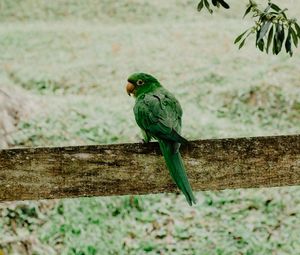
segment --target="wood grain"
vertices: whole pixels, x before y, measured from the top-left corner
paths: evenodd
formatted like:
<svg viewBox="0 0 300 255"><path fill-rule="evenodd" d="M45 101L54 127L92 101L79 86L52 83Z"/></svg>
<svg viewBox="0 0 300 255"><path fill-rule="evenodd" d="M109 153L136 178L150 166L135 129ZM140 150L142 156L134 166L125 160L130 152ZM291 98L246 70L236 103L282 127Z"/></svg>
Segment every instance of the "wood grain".
<svg viewBox="0 0 300 255"><path fill-rule="evenodd" d="M106 196L132 194L142 194L166 192L173 192L177 191L166 168L157 143L141 144L124 144L46 148L32 148L0 150L0 201L27 200L90 196ZM194 190L208 190L242 188L265 187L300 185L300 135L292 135L290 136L260 137L246 138L202 140L192 141L188 145L182 146L181 150L191 184Z"/></svg>

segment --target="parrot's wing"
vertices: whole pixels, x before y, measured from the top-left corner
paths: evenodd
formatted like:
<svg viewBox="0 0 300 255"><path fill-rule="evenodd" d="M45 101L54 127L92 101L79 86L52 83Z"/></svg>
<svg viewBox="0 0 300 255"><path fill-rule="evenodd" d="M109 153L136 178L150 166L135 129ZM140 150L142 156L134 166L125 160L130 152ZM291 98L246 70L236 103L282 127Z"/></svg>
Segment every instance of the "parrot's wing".
<svg viewBox="0 0 300 255"><path fill-rule="evenodd" d="M187 140L180 135L181 129L181 124L182 110L180 105L176 98L170 93L166 91L160 91L162 92L150 93L147 94L143 97L138 99L134 108L134 111L137 124L146 132L159 139L181 143L187 143Z"/></svg>

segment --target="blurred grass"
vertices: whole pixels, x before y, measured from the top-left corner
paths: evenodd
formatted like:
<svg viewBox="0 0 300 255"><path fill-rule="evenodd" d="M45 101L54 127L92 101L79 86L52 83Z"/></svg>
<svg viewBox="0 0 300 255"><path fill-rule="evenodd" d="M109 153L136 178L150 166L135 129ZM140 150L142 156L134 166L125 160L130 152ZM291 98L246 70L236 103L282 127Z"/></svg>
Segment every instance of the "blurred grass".
<svg viewBox="0 0 300 255"><path fill-rule="evenodd" d="M299 49L295 50L294 58L290 58L284 54L277 56L267 56L257 51L250 43L240 51L233 45L234 37L251 24L248 20L241 21L244 2L233 3L230 11L219 11L212 16L195 12L197 1L100 1L15 1L1 0L0 5L0 84L17 86L31 93L38 109L31 117L22 120L12 138L16 146L54 146L126 142L137 142L140 135L132 113L133 101L124 91L127 76L134 71L145 71L153 74L177 96L184 110L183 133L188 139L286 134L300 133ZM230 254L292 254L300 250L299 231L300 216L299 198L300 188L286 188L197 192L198 204L193 208L188 207L182 196L173 194L96 198L69 199L50 202L33 202L4 204L1 211L0 228L0 241L9 235L36 237L38 241L30 242L32 254ZM281 5L289 7L292 15L299 16L300 3L282 0ZM7 243L2 248L12 254L16 246Z"/></svg>

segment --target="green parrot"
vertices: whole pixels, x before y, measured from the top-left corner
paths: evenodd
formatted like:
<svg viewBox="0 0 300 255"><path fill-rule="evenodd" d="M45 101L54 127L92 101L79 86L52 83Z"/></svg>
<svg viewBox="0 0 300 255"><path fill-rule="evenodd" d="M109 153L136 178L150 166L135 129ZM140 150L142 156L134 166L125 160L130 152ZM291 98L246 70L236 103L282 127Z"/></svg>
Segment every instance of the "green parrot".
<svg viewBox="0 0 300 255"><path fill-rule="evenodd" d="M136 99L133 111L138 125L141 129L143 134L144 142L148 142L153 138L158 140L160 148L172 178L178 187L184 194L189 205L197 202L193 194L192 189L188 180L182 159L179 150L180 144L188 143L188 141L180 135L181 131L181 127L182 109L177 99L167 90L162 86L158 80L149 74L141 73L133 73L128 79L128 83L126 87L128 95L133 95Z"/></svg>

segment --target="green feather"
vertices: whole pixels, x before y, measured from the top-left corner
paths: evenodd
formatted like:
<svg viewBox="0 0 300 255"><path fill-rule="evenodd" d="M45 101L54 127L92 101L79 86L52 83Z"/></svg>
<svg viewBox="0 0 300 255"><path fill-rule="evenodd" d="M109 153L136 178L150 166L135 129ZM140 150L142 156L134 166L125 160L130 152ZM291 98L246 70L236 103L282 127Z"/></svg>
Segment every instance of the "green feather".
<svg viewBox="0 0 300 255"><path fill-rule="evenodd" d="M189 183L181 156L179 152L180 144L189 142L180 135L181 127L182 109L177 99L159 83L157 79L150 75L143 73L134 73L127 79L134 87L133 93L137 99L134 108L135 120L143 132L145 141L150 141L151 138L155 138L159 141L160 147L170 173L178 188L182 191L191 206L196 201Z"/></svg>
<svg viewBox="0 0 300 255"><path fill-rule="evenodd" d="M171 143L166 141L160 140L159 139L159 144L167 166L174 181L178 187L183 193L185 195L186 199L190 206L194 203L196 203L196 200L193 194L192 189L188 180L181 156L179 152L179 151L174 152L174 146L176 146L176 143Z"/></svg>

